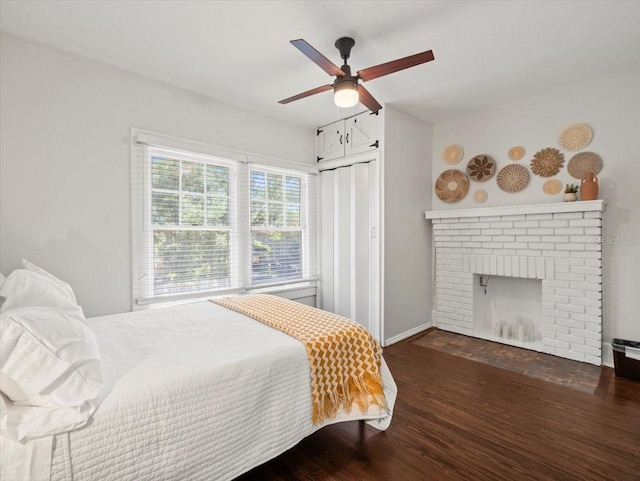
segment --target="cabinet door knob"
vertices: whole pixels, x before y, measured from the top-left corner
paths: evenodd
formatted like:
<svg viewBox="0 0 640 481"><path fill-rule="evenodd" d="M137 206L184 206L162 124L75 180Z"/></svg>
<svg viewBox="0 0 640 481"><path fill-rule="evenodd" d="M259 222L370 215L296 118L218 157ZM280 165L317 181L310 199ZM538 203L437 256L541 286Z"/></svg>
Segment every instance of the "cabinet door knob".
<svg viewBox="0 0 640 481"><path fill-rule="evenodd" d="M343 144L342 140L343 138L343 134L342 136L341 134L339 140L341 146Z"/></svg>
<svg viewBox="0 0 640 481"><path fill-rule="evenodd" d="M377 139L374 143L369 146L370 147L378 148L379 146L379 142Z"/></svg>
<svg viewBox="0 0 640 481"><path fill-rule="evenodd" d="M349 143L349 135L347 132L345 139L346 143Z"/></svg>

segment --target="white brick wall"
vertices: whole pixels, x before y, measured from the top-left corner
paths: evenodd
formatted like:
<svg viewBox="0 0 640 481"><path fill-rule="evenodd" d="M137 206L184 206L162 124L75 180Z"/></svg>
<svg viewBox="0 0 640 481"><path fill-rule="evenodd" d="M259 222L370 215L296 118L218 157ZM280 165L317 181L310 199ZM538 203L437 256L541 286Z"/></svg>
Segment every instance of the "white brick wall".
<svg viewBox="0 0 640 481"><path fill-rule="evenodd" d="M473 336L473 274L481 274L538 279L542 282L543 328L543 352L596 365L601 365L602 309L602 212L598 211L551 213L432 219L435 250L436 325L441 329Z"/></svg>

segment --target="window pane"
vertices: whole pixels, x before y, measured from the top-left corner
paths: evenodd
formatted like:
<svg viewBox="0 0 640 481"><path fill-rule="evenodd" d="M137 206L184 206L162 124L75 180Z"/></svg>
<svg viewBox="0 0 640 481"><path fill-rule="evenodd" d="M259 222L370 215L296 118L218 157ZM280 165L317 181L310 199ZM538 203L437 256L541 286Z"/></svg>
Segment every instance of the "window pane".
<svg viewBox="0 0 640 481"><path fill-rule="evenodd" d="M170 194L168 193L152 192L152 224L157 225L177 225L179 222L179 199L178 194Z"/></svg>
<svg viewBox="0 0 640 481"><path fill-rule="evenodd" d="M207 197L207 225L212 226L229 226L228 200L227 197Z"/></svg>
<svg viewBox="0 0 640 481"><path fill-rule="evenodd" d="M154 295L177 294L187 292L195 292L225 288L230 285L229 240L229 232L207 231L190 231L168 230L168 231L154 231Z"/></svg>
<svg viewBox="0 0 640 481"><path fill-rule="evenodd" d="M265 200L266 190L265 174L261 172L257 172L251 171L251 200Z"/></svg>
<svg viewBox="0 0 640 481"><path fill-rule="evenodd" d="M286 177L286 201L290 203L300 203L300 179L293 177Z"/></svg>
<svg viewBox="0 0 640 481"><path fill-rule="evenodd" d="M204 167L202 163L191 162L187 161L182 161L182 191L202 193L204 192Z"/></svg>
<svg viewBox="0 0 640 481"><path fill-rule="evenodd" d="M252 236L252 283L256 284L302 278L302 245L300 232L254 232Z"/></svg>
<svg viewBox="0 0 640 481"><path fill-rule="evenodd" d="M286 205L286 227L300 227L300 205Z"/></svg>
<svg viewBox="0 0 640 481"><path fill-rule="evenodd" d="M179 190L179 162L176 160L153 156L152 159L152 187L158 189Z"/></svg>
<svg viewBox="0 0 640 481"><path fill-rule="evenodd" d="M206 165L207 173L207 193L212 194L228 196L229 173L229 169L226 167L211 165Z"/></svg>
<svg viewBox="0 0 640 481"><path fill-rule="evenodd" d="M251 203L251 226L266 226L266 202L257 202L255 201Z"/></svg>
<svg viewBox="0 0 640 481"><path fill-rule="evenodd" d="M181 225L200 226L204 224L204 196L184 195L182 197L182 218Z"/></svg>
<svg viewBox="0 0 640 481"><path fill-rule="evenodd" d="M281 203L268 203L268 225L272 227L280 227L284 226L284 214L283 209L284 205Z"/></svg>
<svg viewBox="0 0 640 481"><path fill-rule="evenodd" d="M279 175L272 174L268 174L268 194L269 200L275 200L279 201L283 200L283 177Z"/></svg>

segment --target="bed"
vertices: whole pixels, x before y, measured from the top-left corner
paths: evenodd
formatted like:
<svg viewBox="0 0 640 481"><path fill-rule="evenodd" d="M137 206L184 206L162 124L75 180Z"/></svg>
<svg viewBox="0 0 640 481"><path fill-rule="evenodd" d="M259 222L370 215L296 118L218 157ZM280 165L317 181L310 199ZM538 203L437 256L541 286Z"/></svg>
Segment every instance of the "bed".
<svg viewBox="0 0 640 481"><path fill-rule="evenodd" d="M387 409L371 405L364 413L357 409L339 411L336 417L317 424L312 423L310 370L305 347L296 339L246 316L210 302L199 303L87 319L97 340L101 358L103 385L99 406L87 424L80 428L30 441L11 454L11 443L3 442L4 460L32 455L30 479L58 481L119 480L230 480L280 454L326 424L363 419L377 429L384 430L390 425L397 387L383 359L381 370Z"/></svg>

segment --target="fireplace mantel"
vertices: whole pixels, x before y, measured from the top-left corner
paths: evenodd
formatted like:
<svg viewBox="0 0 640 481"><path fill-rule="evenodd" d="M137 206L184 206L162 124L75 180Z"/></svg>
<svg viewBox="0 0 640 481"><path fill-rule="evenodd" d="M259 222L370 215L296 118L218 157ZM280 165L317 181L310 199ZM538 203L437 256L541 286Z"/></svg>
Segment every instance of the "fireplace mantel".
<svg viewBox="0 0 640 481"><path fill-rule="evenodd" d="M508 206L488 207L446 210L425 211L425 219L463 218L468 217L479 217L513 215L555 213L604 211L604 200L594 200L592 201L558 202L554 203L542 204Z"/></svg>

